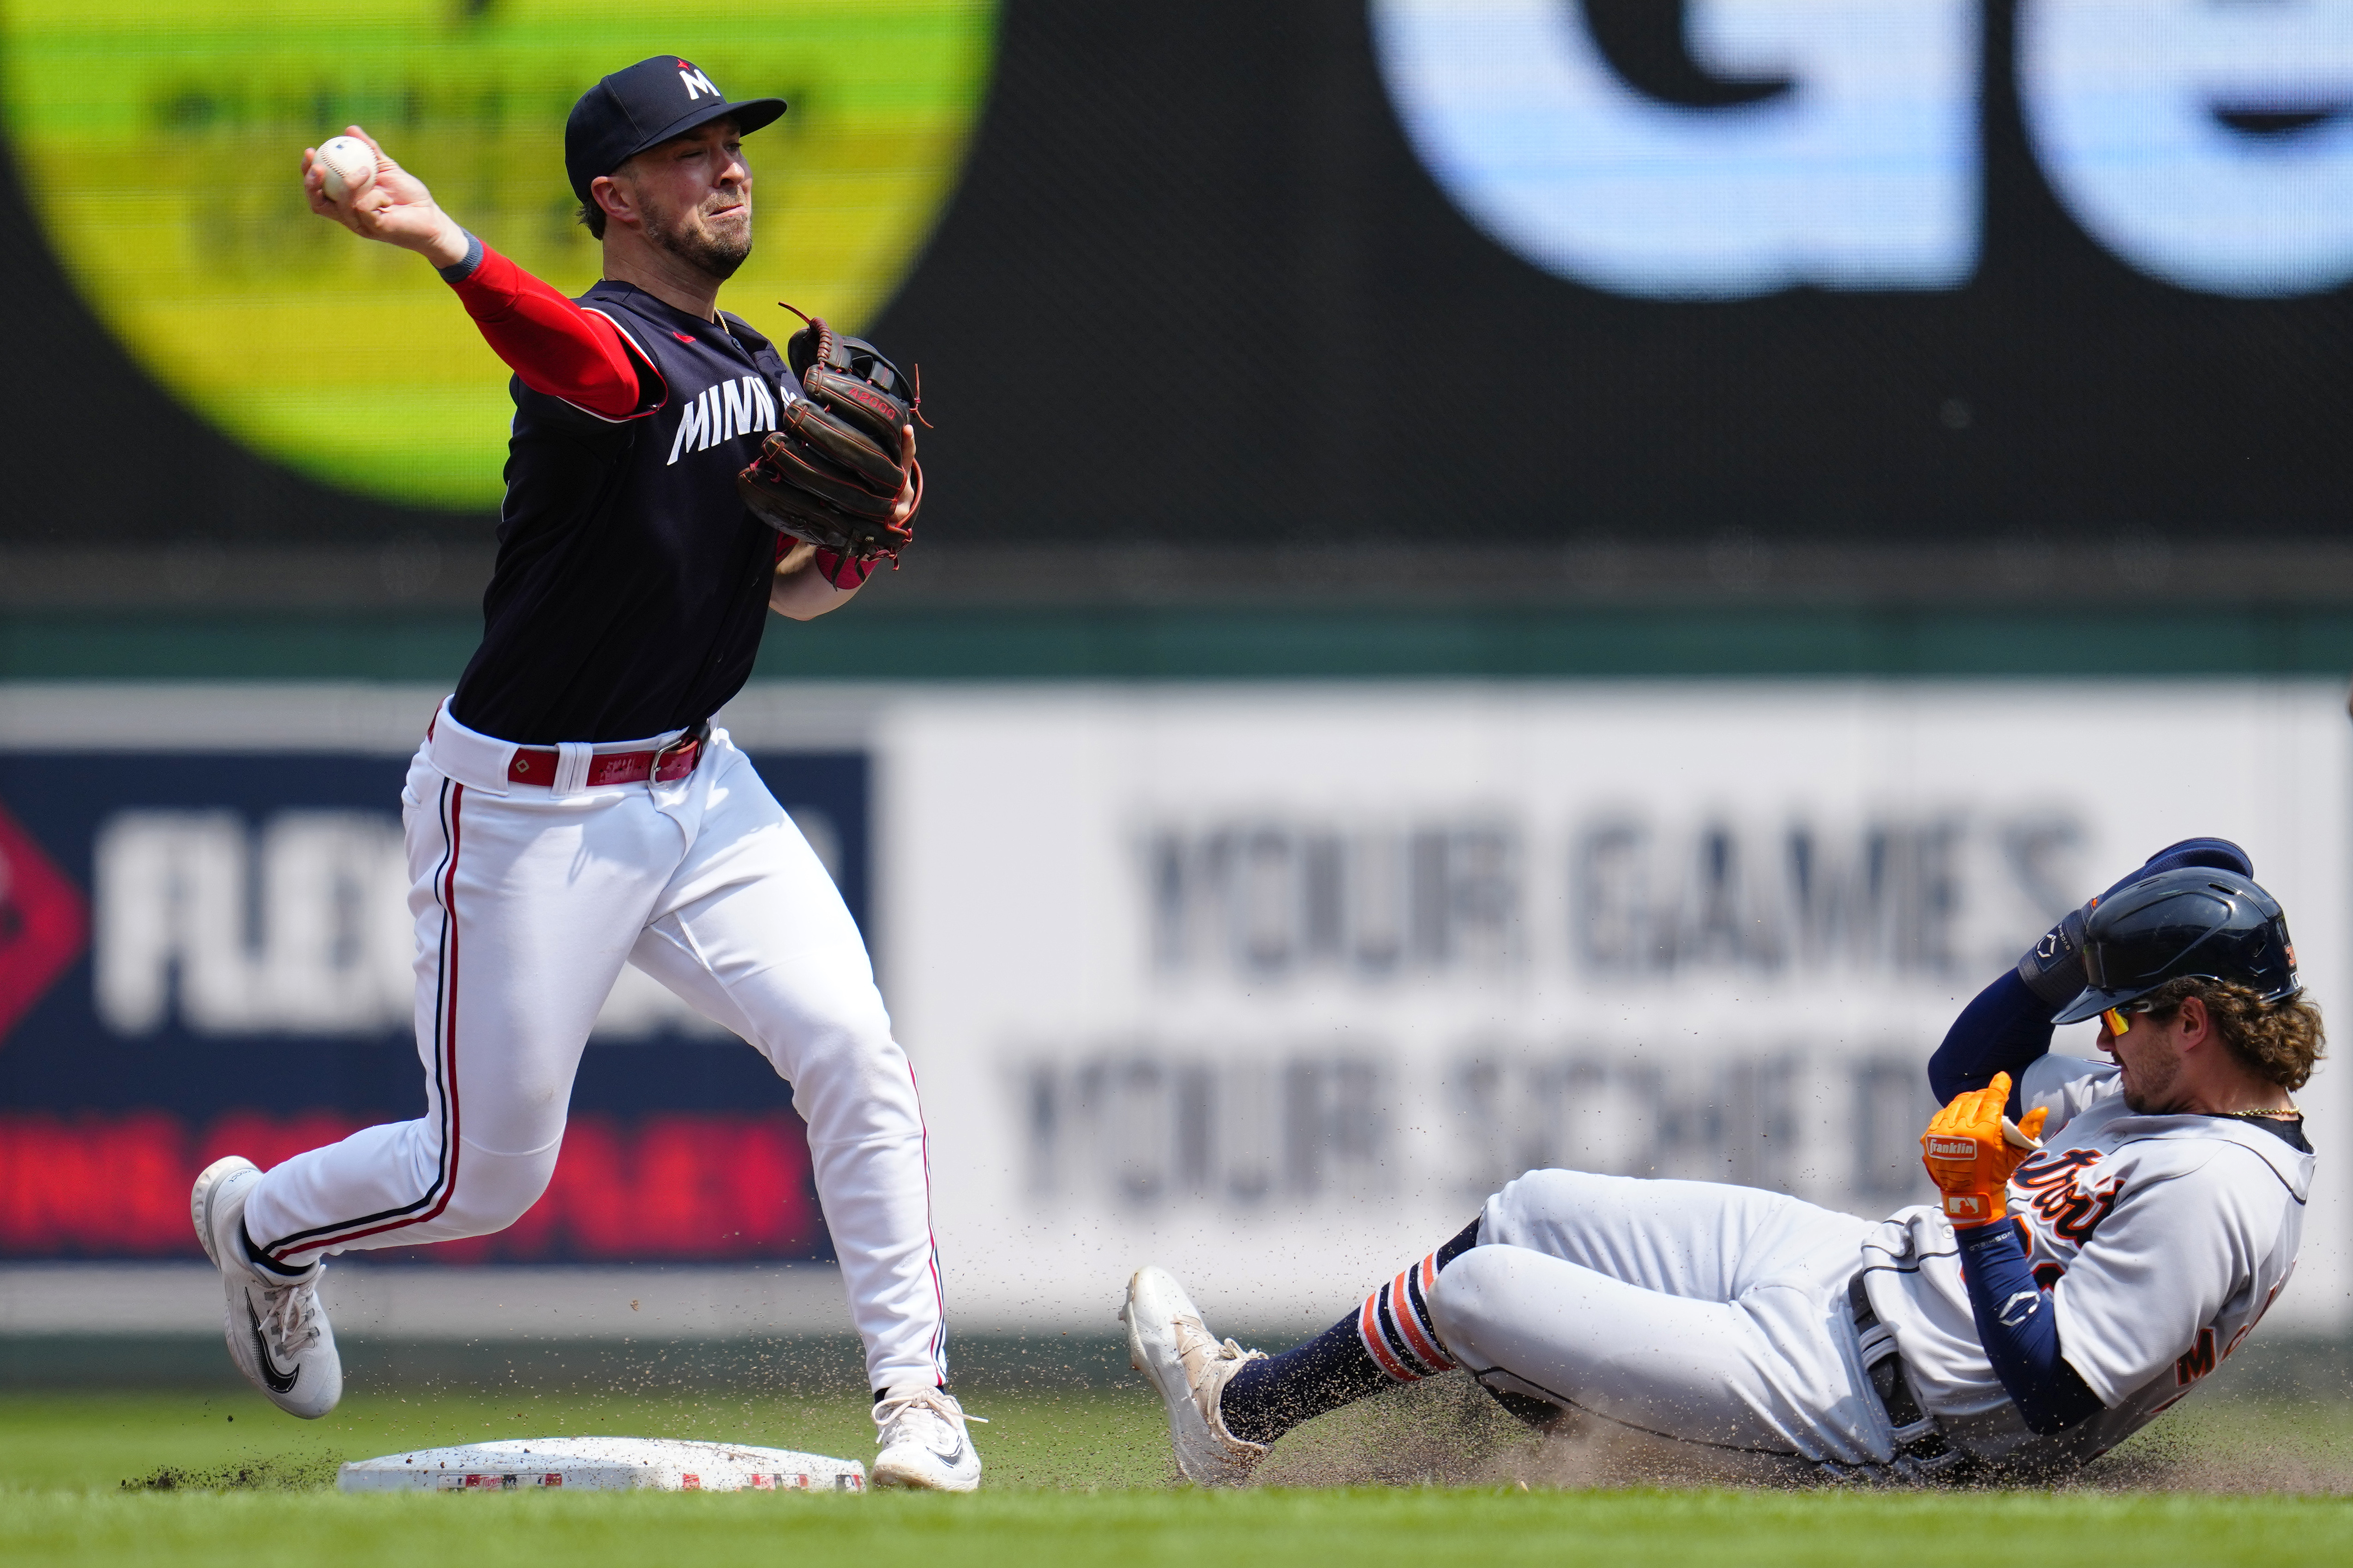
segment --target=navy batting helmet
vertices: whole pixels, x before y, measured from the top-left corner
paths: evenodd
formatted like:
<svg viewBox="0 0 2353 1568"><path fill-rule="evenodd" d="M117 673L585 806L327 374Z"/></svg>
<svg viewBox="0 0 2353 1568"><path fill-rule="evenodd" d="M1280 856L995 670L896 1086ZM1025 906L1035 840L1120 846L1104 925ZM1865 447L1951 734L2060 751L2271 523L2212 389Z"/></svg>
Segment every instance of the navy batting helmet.
<svg viewBox="0 0 2353 1568"><path fill-rule="evenodd" d="M2289 1000L2302 991L2284 915L2277 900L2250 879L2221 868L2189 867L2158 873L2120 889L2101 900L2088 916L2083 939L2087 986L2053 1018L2055 1024L2073 1023L2137 999L2172 979L2186 976L2246 985L2268 1004Z"/></svg>

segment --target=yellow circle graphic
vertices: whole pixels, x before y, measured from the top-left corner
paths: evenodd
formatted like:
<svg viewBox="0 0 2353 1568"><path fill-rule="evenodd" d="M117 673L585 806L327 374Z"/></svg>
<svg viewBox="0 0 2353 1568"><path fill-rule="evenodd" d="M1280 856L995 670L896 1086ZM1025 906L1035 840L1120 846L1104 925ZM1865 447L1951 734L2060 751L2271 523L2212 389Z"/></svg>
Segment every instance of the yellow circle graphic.
<svg viewBox="0 0 2353 1568"><path fill-rule="evenodd" d="M563 125L573 100L601 76L658 52L691 58L731 97L785 96L791 112L745 142L755 177L756 247L721 302L776 335L796 323L772 306L780 298L854 331L897 289L953 190L992 67L998 8L989 0L673 0L656 5L611 0L12 0L0 14L8 132L33 205L75 283L134 357L178 395L244 443L314 477L404 501L459 508L496 503L511 411L504 370L430 268L417 256L360 240L307 211L298 182L301 151L357 122L429 185L445 210L527 269L575 295L598 276L598 247L577 224L563 165Z"/></svg>

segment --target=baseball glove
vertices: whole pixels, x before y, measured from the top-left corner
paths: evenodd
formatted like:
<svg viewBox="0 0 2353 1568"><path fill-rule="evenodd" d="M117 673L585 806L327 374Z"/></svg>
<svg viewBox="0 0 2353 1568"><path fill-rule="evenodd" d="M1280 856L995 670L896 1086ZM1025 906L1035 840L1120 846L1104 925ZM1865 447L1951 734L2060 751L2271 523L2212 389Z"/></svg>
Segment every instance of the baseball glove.
<svg viewBox="0 0 2353 1568"><path fill-rule="evenodd" d="M819 547L819 566L837 587L855 585L880 557L893 560L913 541L912 523L922 497L922 472L913 457L912 426L920 416L920 387L873 345L860 339L836 335L822 319L803 317L807 325L787 341L786 357L807 395L784 406L780 428L765 437L759 457L738 475L737 488L748 509L767 525ZM903 517L896 516L901 497L912 492L913 503Z"/></svg>

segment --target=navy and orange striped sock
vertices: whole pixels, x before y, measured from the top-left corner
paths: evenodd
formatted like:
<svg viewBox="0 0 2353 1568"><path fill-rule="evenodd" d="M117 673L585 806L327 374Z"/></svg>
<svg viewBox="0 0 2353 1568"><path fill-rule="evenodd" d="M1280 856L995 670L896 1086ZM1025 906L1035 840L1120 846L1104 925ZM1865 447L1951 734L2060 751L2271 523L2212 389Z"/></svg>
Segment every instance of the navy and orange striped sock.
<svg viewBox="0 0 2353 1568"><path fill-rule="evenodd" d="M1250 1363L1235 1373L1222 1393L1220 1409L1229 1431L1241 1440L1267 1444L1302 1423L1394 1384L1414 1382L1454 1367L1428 1314L1427 1293L1445 1267L1476 1244L1477 1221L1447 1243L1374 1290L1357 1309L1314 1340L1275 1356Z"/></svg>

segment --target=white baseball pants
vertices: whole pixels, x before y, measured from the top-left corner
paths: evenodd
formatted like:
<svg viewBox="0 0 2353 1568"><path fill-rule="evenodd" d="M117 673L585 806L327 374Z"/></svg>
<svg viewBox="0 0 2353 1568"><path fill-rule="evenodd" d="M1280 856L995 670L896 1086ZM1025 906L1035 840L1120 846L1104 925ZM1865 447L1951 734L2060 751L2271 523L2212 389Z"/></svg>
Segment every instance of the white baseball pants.
<svg viewBox="0 0 2353 1568"><path fill-rule="evenodd" d="M1428 1296L1432 1317L1450 1352L1483 1384L1595 1414L1629 1426L1696 1444L1847 1465L1885 1464L1894 1454L1889 1422L1861 1363L1846 1289L1870 1223L1778 1194L1732 1185L1538 1170L1508 1184L1484 1205L1476 1246L1445 1268Z"/></svg>
<svg viewBox="0 0 2353 1568"><path fill-rule="evenodd" d="M423 1118L370 1128L270 1169L248 1201L246 1230L269 1260L295 1268L331 1252L414 1245L497 1232L521 1217L544 1191L555 1168L574 1078L595 1019L626 962L645 970L701 1013L754 1045L793 1087L794 1107L806 1121L815 1179L875 1389L945 1378L943 1294L930 1218L925 1134L910 1066L892 1030L860 932L820 862L725 731L714 731L693 773L680 780L570 791L507 782L513 746L463 729L444 708L410 768L403 801L417 956L417 1034L428 1096ZM651 750L669 736L592 750ZM570 759L585 775L586 746Z"/></svg>

